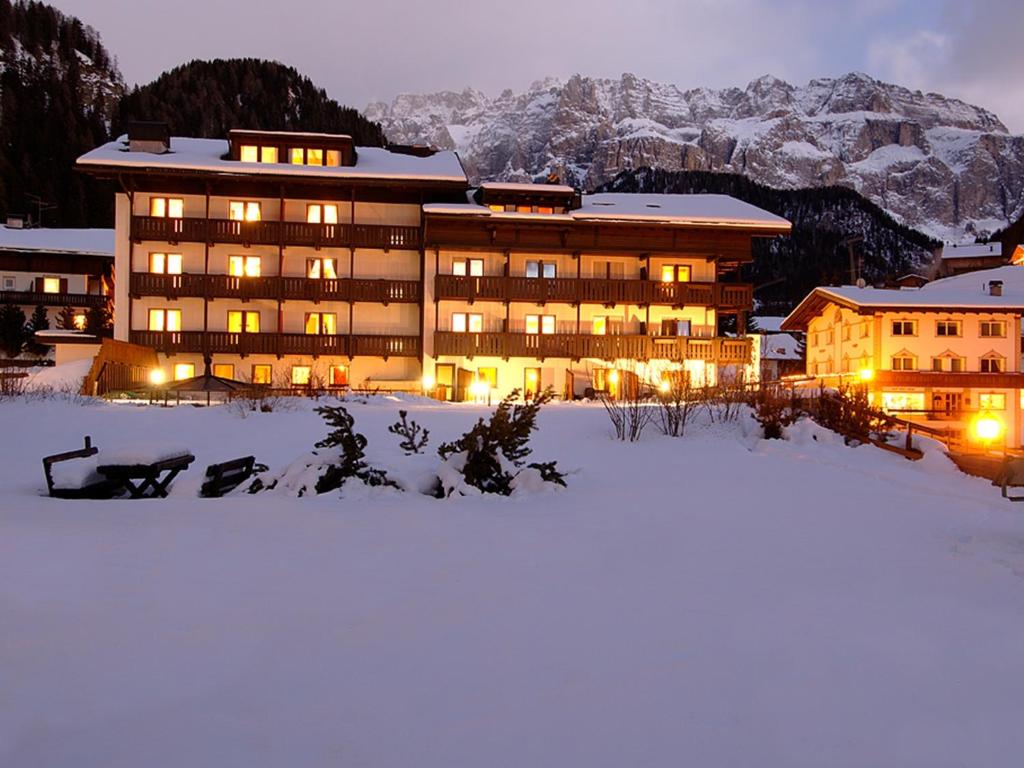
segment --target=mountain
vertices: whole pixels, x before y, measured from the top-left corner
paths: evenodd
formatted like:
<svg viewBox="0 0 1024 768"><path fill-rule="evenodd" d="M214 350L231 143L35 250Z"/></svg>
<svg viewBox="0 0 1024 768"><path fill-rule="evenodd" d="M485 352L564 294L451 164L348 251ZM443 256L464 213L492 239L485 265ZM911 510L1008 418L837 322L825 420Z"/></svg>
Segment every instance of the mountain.
<svg viewBox="0 0 1024 768"><path fill-rule="evenodd" d="M113 114L125 86L113 59L103 46L97 33L81 22L41 3L0 1L0 211L7 213L30 213L48 225L80 226L112 218L112 196L104 185L72 172L76 157L106 140Z"/></svg>
<svg viewBox="0 0 1024 768"><path fill-rule="evenodd" d="M784 217L792 223L791 235L768 239L756 238L753 244L753 263L746 267L745 279L755 283L755 296L760 314L785 315L813 288L820 285L848 284L853 281L850 262L850 247L856 262L856 275L870 284L883 284L910 272L927 273L939 243L896 221L886 212L853 190L838 185L790 190L772 188L755 182L744 175L702 171L668 171L646 168L634 171L625 171L599 189L611 192L692 194L697 193L727 194Z"/></svg>
<svg viewBox="0 0 1024 768"><path fill-rule="evenodd" d="M276 62L251 58L203 61L195 60L164 73L150 84L134 89L120 101L114 128L117 134L132 120L157 120L167 122L173 135L221 138L232 128L305 131L350 134L360 146L383 146L385 139L380 126L365 119L357 110L342 106L295 69Z"/></svg>
<svg viewBox="0 0 1024 768"><path fill-rule="evenodd" d="M649 167L672 171L692 170L740 173L761 184L784 189L837 185L853 188L903 223L941 239L959 240L989 233L1024 214L1024 137L1011 135L993 113L957 100L883 83L863 74L853 73L836 78L815 79L800 88L768 75L740 88L684 90L627 74L616 80L574 76L565 81L550 79L535 83L523 93L504 92L493 100L476 90L398 96L390 104L372 103L363 113L381 124L391 140L406 143L421 141L459 152L469 173L479 180L526 180L557 172L566 182L593 189L615 177L620 171Z"/></svg>

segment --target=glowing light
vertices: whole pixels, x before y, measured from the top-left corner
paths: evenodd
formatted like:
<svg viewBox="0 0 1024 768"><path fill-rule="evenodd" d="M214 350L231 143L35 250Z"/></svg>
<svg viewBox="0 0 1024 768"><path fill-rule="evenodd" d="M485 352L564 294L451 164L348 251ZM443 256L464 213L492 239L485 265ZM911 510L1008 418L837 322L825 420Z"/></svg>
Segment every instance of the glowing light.
<svg viewBox="0 0 1024 768"><path fill-rule="evenodd" d="M865 381L865 382L873 380L874 376L874 371L870 368L863 368L858 371L858 377L861 381Z"/></svg>
<svg viewBox="0 0 1024 768"><path fill-rule="evenodd" d="M619 383L619 374L617 370L612 370L608 375L608 381L613 385Z"/></svg>
<svg viewBox="0 0 1024 768"><path fill-rule="evenodd" d="M424 374L422 378L422 388L428 391L433 389L436 385L436 380L434 376L430 374Z"/></svg>
<svg viewBox="0 0 1024 768"><path fill-rule="evenodd" d="M991 414L985 413L981 413L973 422L972 426L975 437L979 440L985 442L989 442L998 439L1002 434L1004 430L1004 425L1000 419Z"/></svg>
<svg viewBox="0 0 1024 768"><path fill-rule="evenodd" d="M488 381L482 379L478 379L471 384L469 388L470 395L479 400L485 399L489 396L490 390L490 385Z"/></svg>
<svg viewBox="0 0 1024 768"><path fill-rule="evenodd" d="M663 393L668 393L671 388L671 382L667 379L663 379L659 385L659 390Z"/></svg>
<svg viewBox="0 0 1024 768"><path fill-rule="evenodd" d="M538 378L537 372L534 370L529 370L526 374L527 381L531 383L536 383Z"/></svg>
<svg viewBox="0 0 1024 768"><path fill-rule="evenodd" d="M86 326L87 319L85 313L79 313L74 315L73 320L73 324L75 329L80 330L84 330Z"/></svg>
<svg viewBox="0 0 1024 768"><path fill-rule="evenodd" d="M159 386L165 383L166 379L166 374L161 368L153 368L149 374L149 381L154 386Z"/></svg>

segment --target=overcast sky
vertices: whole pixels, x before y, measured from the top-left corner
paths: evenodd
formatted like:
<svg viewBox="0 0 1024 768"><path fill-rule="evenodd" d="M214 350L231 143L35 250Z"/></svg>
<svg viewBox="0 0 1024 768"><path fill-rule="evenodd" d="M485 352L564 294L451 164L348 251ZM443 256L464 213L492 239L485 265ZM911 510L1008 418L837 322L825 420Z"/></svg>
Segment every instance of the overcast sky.
<svg viewBox="0 0 1024 768"><path fill-rule="evenodd" d="M563 77L576 73L613 78L626 71L682 87L743 85L762 74L772 74L796 84L857 69L880 79L960 98L993 110L1013 132L1024 132L1024 0L677 0L516 0L510 2L359 0L234 0L54 0L54 4L98 30L129 83L147 83L165 70L193 58L250 56L275 59L294 66L342 103L361 108L373 100L391 100L397 93L476 88L494 96L505 88L519 90L548 75Z"/></svg>

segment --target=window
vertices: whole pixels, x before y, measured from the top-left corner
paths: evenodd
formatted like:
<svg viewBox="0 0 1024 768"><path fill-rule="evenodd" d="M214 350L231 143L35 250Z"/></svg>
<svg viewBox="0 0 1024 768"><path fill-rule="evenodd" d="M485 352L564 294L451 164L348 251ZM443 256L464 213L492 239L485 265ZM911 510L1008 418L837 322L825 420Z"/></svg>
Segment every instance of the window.
<svg viewBox="0 0 1024 768"><path fill-rule="evenodd" d="M526 277L531 278L536 278L541 277L550 279L556 277L556 264L553 262L537 261L526 261Z"/></svg>
<svg viewBox="0 0 1024 768"><path fill-rule="evenodd" d="M851 327L845 324L842 328L842 340L846 341L850 340L851 336Z"/></svg>
<svg viewBox="0 0 1024 768"><path fill-rule="evenodd" d="M517 205L516 208L516 212L521 213L533 213L533 206L527 205Z"/></svg>
<svg viewBox="0 0 1024 768"><path fill-rule="evenodd" d="M482 367L477 369L477 380L487 382L491 389L495 389L497 386L497 367Z"/></svg>
<svg viewBox="0 0 1024 768"><path fill-rule="evenodd" d="M606 335L608 332L608 318L605 316L597 316L592 319L592 335Z"/></svg>
<svg viewBox="0 0 1024 768"><path fill-rule="evenodd" d="M148 329L151 331L166 331L173 332L181 330L181 310L175 309L150 309L148 318L149 322Z"/></svg>
<svg viewBox="0 0 1024 768"><path fill-rule="evenodd" d="M925 411L925 400L923 392L882 392L882 403L883 409L890 412L899 411Z"/></svg>
<svg viewBox="0 0 1024 768"><path fill-rule="evenodd" d="M687 319L667 318L662 320L661 329L661 335L666 336L682 336L687 337L691 335L691 321Z"/></svg>
<svg viewBox="0 0 1024 768"><path fill-rule="evenodd" d="M501 213L505 212L505 206L497 204L491 204L487 206L492 212L496 212Z"/></svg>
<svg viewBox="0 0 1024 768"><path fill-rule="evenodd" d="M980 336L987 338L1001 338L1005 336L1006 325L1004 321L998 321L990 320L990 321L980 321Z"/></svg>
<svg viewBox="0 0 1024 768"><path fill-rule="evenodd" d="M551 334L555 333L555 315L525 315L525 332L528 334Z"/></svg>
<svg viewBox="0 0 1024 768"><path fill-rule="evenodd" d="M916 321L902 320L892 321L892 336L911 336L916 335Z"/></svg>
<svg viewBox="0 0 1024 768"><path fill-rule="evenodd" d="M347 366L341 365L333 365L329 367L329 375L328 382L329 386L338 387L343 387L348 385L348 376L349 370Z"/></svg>
<svg viewBox="0 0 1024 768"><path fill-rule="evenodd" d="M228 262L229 275L235 277L259 277L261 273L261 257L257 256L253 256L231 255Z"/></svg>
<svg viewBox="0 0 1024 768"><path fill-rule="evenodd" d="M341 164L341 154L339 150L326 150L326 165L330 167L339 167Z"/></svg>
<svg viewBox="0 0 1024 768"><path fill-rule="evenodd" d="M324 154L323 149L314 148L306 148L306 165L310 165L323 166Z"/></svg>
<svg viewBox="0 0 1024 768"><path fill-rule="evenodd" d="M183 218L183 198L154 197L150 199L150 216L162 218Z"/></svg>
<svg viewBox="0 0 1024 768"><path fill-rule="evenodd" d="M257 222L261 220L261 203L257 201L229 201L229 219L235 221Z"/></svg>
<svg viewBox="0 0 1024 768"><path fill-rule="evenodd" d="M979 396L979 408L983 410L1005 410L1006 404L1006 396L1002 393L981 393Z"/></svg>
<svg viewBox="0 0 1024 768"><path fill-rule="evenodd" d="M212 369L213 375L221 378L230 379L234 378L234 364L227 364L221 363L219 364L213 364Z"/></svg>
<svg viewBox="0 0 1024 768"><path fill-rule="evenodd" d="M272 381L272 366L268 364L253 364L251 370L251 383L259 385L270 385Z"/></svg>
<svg viewBox="0 0 1024 768"><path fill-rule="evenodd" d="M156 274L182 274L182 254L178 253L157 253L155 252L150 254L150 272Z"/></svg>
<svg viewBox="0 0 1024 768"><path fill-rule="evenodd" d="M524 397L528 399L534 396L540 391L541 381L541 368L526 368L524 371Z"/></svg>
<svg viewBox="0 0 1024 768"><path fill-rule="evenodd" d="M15 290L16 282L15 277L11 276L3 276L3 290L7 291L11 291Z"/></svg>
<svg viewBox="0 0 1024 768"><path fill-rule="evenodd" d="M933 357L932 360L932 371L944 371L943 358L939 357Z"/></svg>
<svg viewBox="0 0 1024 768"><path fill-rule="evenodd" d="M262 146L260 149L261 156L260 157L260 162L265 163L277 163L279 158L279 151L277 146Z"/></svg>
<svg viewBox="0 0 1024 768"><path fill-rule="evenodd" d="M176 363L173 368L173 376L175 381L179 381L192 378L195 376L195 363Z"/></svg>
<svg viewBox="0 0 1024 768"><path fill-rule="evenodd" d="M913 356L905 354L900 354L892 357L892 370L896 371L907 370L916 370L916 362Z"/></svg>
<svg viewBox="0 0 1024 768"><path fill-rule="evenodd" d="M314 258L307 260L307 277L313 279L337 279L337 274L334 258Z"/></svg>
<svg viewBox="0 0 1024 768"><path fill-rule="evenodd" d="M983 373L999 373L1003 372L1003 358L997 355L992 354L981 357L980 364L980 371Z"/></svg>
<svg viewBox="0 0 1024 768"><path fill-rule="evenodd" d="M537 206L536 211L538 214L551 215L554 213L554 208L550 206Z"/></svg>
<svg viewBox="0 0 1024 768"><path fill-rule="evenodd" d="M84 330L86 326L87 320L86 314L82 312L78 312L73 315L73 325L75 329L80 330Z"/></svg>
<svg viewBox="0 0 1024 768"><path fill-rule="evenodd" d="M259 161L259 147L255 145L241 145L239 158L241 162L251 163L255 163Z"/></svg>
<svg viewBox="0 0 1024 768"><path fill-rule="evenodd" d="M936 335L940 337L960 336L961 326L960 321L944 320L940 320L936 322Z"/></svg>
<svg viewBox="0 0 1024 768"><path fill-rule="evenodd" d="M477 333L482 332L482 314L476 313L452 313L452 331L457 332L470 332Z"/></svg>
<svg viewBox="0 0 1024 768"><path fill-rule="evenodd" d="M292 147L289 154L290 163L294 165L324 166L325 150L318 148L314 148ZM327 151L327 158L328 160L327 165L340 166L341 162L341 158L340 151Z"/></svg>
<svg viewBox="0 0 1024 768"><path fill-rule="evenodd" d="M330 313L316 312L314 313L307 313L305 319L305 333L312 335L332 335L336 333L336 313Z"/></svg>
<svg viewBox="0 0 1024 768"><path fill-rule="evenodd" d="M227 330L231 333L260 333L260 313L256 311L229 310L227 314Z"/></svg>
<svg viewBox="0 0 1024 768"><path fill-rule="evenodd" d="M52 294L60 293L61 279L54 277L44 277L43 282L43 293Z"/></svg>
<svg viewBox="0 0 1024 768"><path fill-rule="evenodd" d="M467 275L477 277L483 275L483 259L453 259L452 274L458 276L465 276Z"/></svg>
<svg viewBox="0 0 1024 768"><path fill-rule="evenodd" d="M301 165L305 164L304 152L303 148L291 148L290 153L290 163L296 165Z"/></svg>
<svg viewBox="0 0 1024 768"><path fill-rule="evenodd" d="M338 224L338 206L335 204L328 204L314 203L312 204L307 204L307 223L326 224Z"/></svg>
<svg viewBox="0 0 1024 768"><path fill-rule="evenodd" d="M961 372L965 370L964 363L964 358L956 357L949 358L951 372Z"/></svg>
<svg viewBox="0 0 1024 768"><path fill-rule="evenodd" d="M662 266L661 271L661 281L670 283L673 282L690 282L691 268L687 265L679 265L667 264Z"/></svg>
<svg viewBox="0 0 1024 768"><path fill-rule="evenodd" d="M305 386L310 383L311 375L311 370L310 366L298 365L293 365L291 369L291 382L293 386Z"/></svg>
<svg viewBox="0 0 1024 768"><path fill-rule="evenodd" d="M941 356L932 358L932 371L939 371L948 370L951 372L962 372L964 369L964 362L963 358L955 356L950 353L947 353Z"/></svg>

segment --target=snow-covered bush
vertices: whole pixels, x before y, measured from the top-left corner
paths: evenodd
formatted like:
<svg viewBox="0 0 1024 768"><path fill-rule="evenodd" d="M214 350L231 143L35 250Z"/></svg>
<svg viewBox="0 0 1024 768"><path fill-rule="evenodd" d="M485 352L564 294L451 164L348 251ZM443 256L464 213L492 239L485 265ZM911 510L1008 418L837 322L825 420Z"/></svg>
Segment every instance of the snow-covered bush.
<svg viewBox="0 0 1024 768"><path fill-rule="evenodd" d="M536 419L541 407L553 398L553 393L549 388L523 404L515 403L520 394L518 388L502 400L488 421L481 418L473 428L455 441L442 444L437 451L443 462L439 475L442 496L477 492L509 495L521 485L529 484L531 488L541 482L566 486L564 475L557 470L556 462L535 463L525 464L531 452L529 441L531 432L537 428Z"/></svg>
<svg viewBox="0 0 1024 768"><path fill-rule="evenodd" d="M884 440L889 438L891 421L885 412L871 406L866 387L851 387L845 385L834 391L821 391L813 401L811 408L811 416L821 425L843 435L847 440L871 437Z"/></svg>
<svg viewBox="0 0 1024 768"><path fill-rule="evenodd" d="M763 438L768 439L782 439L784 435L784 428L795 422L802 414L795 396L776 385L762 384L753 394L751 398L751 405L754 417L763 430Z"/></svg>
<svg viewBox="0 0 1024 768"><path fill-rule="evenodd" d="M422 449L426 447L429 437L429 430L423 428L415 421L407 421L407 410L399 410L400 420L388 427L388 431L403 438L399 443L399 447L408 455L420 453Z"/></svg>

